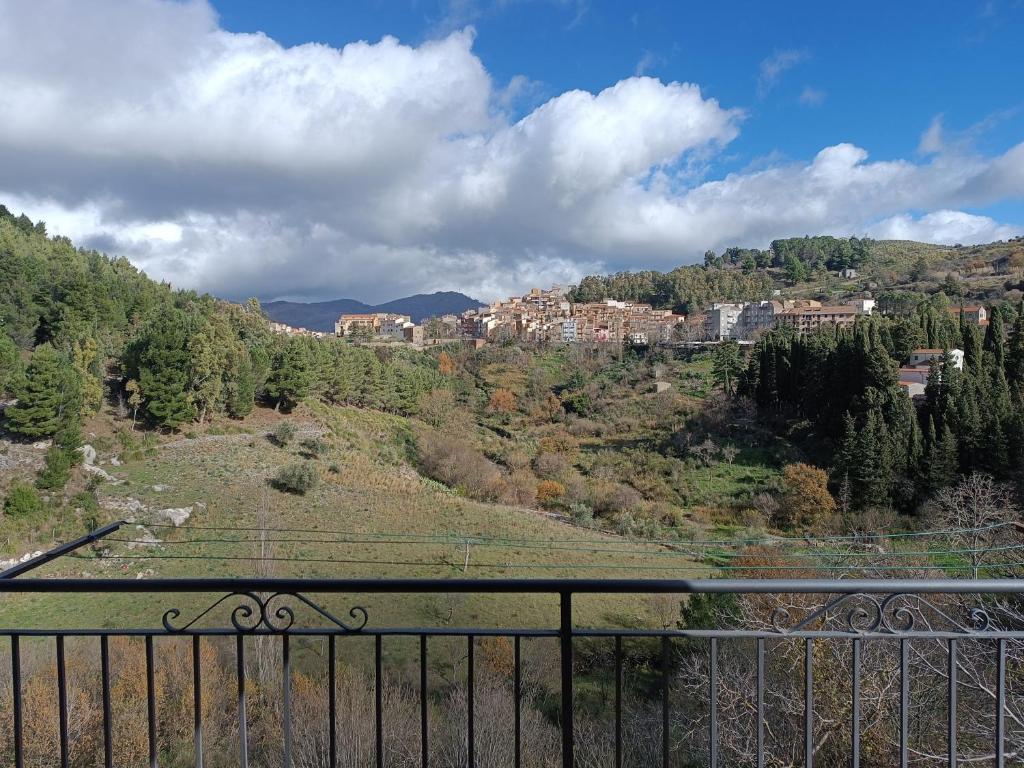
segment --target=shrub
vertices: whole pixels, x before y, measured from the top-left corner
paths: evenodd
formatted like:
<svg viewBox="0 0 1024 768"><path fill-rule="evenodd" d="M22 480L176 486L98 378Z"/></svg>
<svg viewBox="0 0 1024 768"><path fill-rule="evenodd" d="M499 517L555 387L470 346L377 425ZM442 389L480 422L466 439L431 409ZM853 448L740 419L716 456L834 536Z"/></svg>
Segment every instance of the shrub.
<svg viewBox="0 0 1024 768"><path fill-rule="evenodd" d="M559 504L565 495L565 487L559 482L552 480L543 480L537 485L536 492L536 497L539 504L544 507L553 506Z"/></svg>
<svg viewBox="0 0 1024 768"><path fill-rule="evenodd" d="M303 452L313 457L321 456L327 453L330 449L330 445L327 441L320 437L312 437L302 441L301 445Z"/></svg>
<svg viewBox="0 0 1024 768"><path fill-rule="evenodd" d="M54 444L47 450L44 468L39 475L36 482L36 486L41 489L50 490L62 489L67 483L70 477L70 471L75 462L75 456L73 452Z"/></svg>
<svg viewBox="0 0 1024 768"><path fill-rule="evenodd" d="M570 518L574 524L584 527L594 527L594 519L593 510L586 504L575 503L569 506L569 514Z"/></svg>
<svg viewBox="0 0 1024 768"><path fill-rule="evenodd" d="M598 515L610 515L628 513L636 509L642 502L642 497L633 487L623 484L616 483L604 485L595 496L593 507Z"/></svg>
<svg viewBox="0 0 1024 768"><path fill-rule="evenodd" d="M494 413L503 414L509 414L515 411L517 407L517 399L515 393L508 389L498 388L491 394L488 405L488 409Z"/></svg>
<svg viewBox="0 0 1024 768"><path fill-rule="evenodd" d="M506 484L505 499L511 504L528 507L534 506L537 501L537 484L536 477L528 470L519 470L512 473Z"/></svg>
<svg viewBox="0 0 1024 768"><path fill-rule="evenodd" d="M301 495L315 488L319 482L319 475L315 466L309 462L298 462L281 467L274 479L273 485L280 490Z"/></svg>
<svg viewBox="0 0 1024 768"><path fill-rule="evenodd" d="M286 421L281 421L272 429L269 436L272 442L282 448L287 446L295 437L297 430L293 423Z"/></svg>
<svg viewBox="0 0 1024 768"><path fill-rule="evenodd" d="M3 508L5 516L12 518L22 518L35 516L41 513L44 508L43 501L35 488L23 483L14 483L9 490Z"/></svg>
<svg viewBox="0 0 1024 768"><path fill-rule="evenodd" d="M542 453L535 458L534 463L534 469L537 475L546 480L557 480L562 478L569 470L571 466L570 462L564 455L556 453Z"/></svg>
<svg viewBox="0 0 1024 768"><path fill-rule="evenodd" d="M783 470L783 497L776 518L780 527L791 530L815 530L827 523L836 510L836 504L827 487L828 475L824 470L802 463L788 464Z"/></svg>
<svg viewBox="0 0 1024 768"><path fill-rule="evenodd" d="M506 486L501 470L467 442L466 437L454 437L431 431L418 440L421 467L426 475L452 488L456 488L469 497L486 501L496 501L504 492Z"/></svg>

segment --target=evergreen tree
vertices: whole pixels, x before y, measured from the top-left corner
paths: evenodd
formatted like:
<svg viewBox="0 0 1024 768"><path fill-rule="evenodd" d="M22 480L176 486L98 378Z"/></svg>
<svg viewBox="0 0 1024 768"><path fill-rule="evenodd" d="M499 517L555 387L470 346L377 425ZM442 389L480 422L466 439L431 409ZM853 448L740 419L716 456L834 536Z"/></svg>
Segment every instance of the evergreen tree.
<svg viewBox="0 0 1024 768"><path fill-rule="evenodd" d="M77 375L69 361L47 343L36 349L28 365L24 376L15 388L16 404L7 408L6 417L11 431L29 437L42 437L55 435L68 421L78 422L80 405L80 384Z"/></svg>
<svg viewBox="0 0 1024 768"><path fill-rule="evenodd" d="M147 413L156 425L174 430L183 423L194 419L196 414L189 389L190 358L187 350L190 336L189 320L182 310L174 310L158 316L145 328L130 356L133 376L138 382Z"/></svg>
<svg viewBox="0 0 1024 768"><path fill-rule="evenodd" d="M1004 338L1004 326L1001 312L997 311L990 312L990 320L989 325L986 331L984 342L984 350L991 353L994 357L995 365L1000 369L1004 369L1006 358L1006 354Z"/></svg>
<svg viewBox="0 0 1024 768"><path fill-rule="evenodd" d="M944 426L928 458L927 467L927 487L933 492L952 484L955 480L959 472L959 462L957 442L948 426Z"/></svg>
<svg viewBox="0 0 1024 768"><path fill-rule="evenodd" d="M13 341L5 334L0 331L0 398L12 392L23 373L19 352Z"/></svg>
<svg viewBox="0 0 1024 768"><path fill-rule="evenodd" d="M305 340L299 337L287 339L282 350L275 356L267 387L268 394L275 402L275 410L279 410L282 406L287 409L292 408L308 396L312 380L313 360Z"/></svg>

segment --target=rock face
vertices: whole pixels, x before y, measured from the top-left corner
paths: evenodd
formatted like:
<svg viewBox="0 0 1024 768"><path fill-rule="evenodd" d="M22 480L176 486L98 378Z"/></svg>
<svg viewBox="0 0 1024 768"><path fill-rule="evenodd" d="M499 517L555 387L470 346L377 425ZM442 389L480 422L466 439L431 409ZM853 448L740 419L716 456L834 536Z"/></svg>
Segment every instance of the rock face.
<svg viewBox="0 0 1024 768"><path fill-rule="evenodd" d="M165 521L177 527L185 523L192 513L194 507L190 506L181 508L171 508L159 510L155 512L156 518L161 521Z"/></svg>
<svg viewBox="0 0 1024 768"><path fill-rule="evenodd" d="M19 558L16 558L8 560L0 560L0 571L5 570L12 567L26 562L43 554L43 551L37 551L33 552L27 553Z"/></svg>
<svg viewBox="0 0 1024 768"><path fill-rule="evenodd" d="M662 393L667 391L672 388L672 384L668 382L658 381L655 385L655 389L656 393Z"/></svg>
<svg viewBox="0 0 1024 768"><path fill-rule="evenodd" d="M93 466L97 458L97 453L94 447L88 444L85 444L77 449L82 455L83 463L86 466Z"/></svg>
<svg viewBox="0 0 1024 768"><path fill-rule="evenodd" d="M147 548L159 546L161 542L154 534L142 525L137 525L136 528L135 540L126 545L128 549Z"/></svg>
<svg viewBox="0 0 1024 768"><path fill-rule="evenodd" d="M121 484L120 480L110 474L100 467L90 464L83 464L82 470L88 473L99 477L104 480L113 484Z"/></svg>

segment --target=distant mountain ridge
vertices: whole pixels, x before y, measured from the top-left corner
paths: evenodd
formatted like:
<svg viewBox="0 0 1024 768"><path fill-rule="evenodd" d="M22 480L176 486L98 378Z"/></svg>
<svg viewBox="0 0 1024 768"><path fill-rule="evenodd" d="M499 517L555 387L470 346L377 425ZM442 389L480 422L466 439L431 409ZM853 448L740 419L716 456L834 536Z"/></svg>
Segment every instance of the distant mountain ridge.
<svg viewBox="0 0 1024 768"><path fill-rule="evenodd" d="M263 310L271 320L293 326L332 333L336 322L340 314L354 314L382 312L409 315L413 322L418 323L429 317L447 314L458 314L484 304L459 292L446 291L429 294L419 294L394 300L380 305L371 305L352 299L339 299L314 303L282 301L273 301L262 304Z"/></svg>

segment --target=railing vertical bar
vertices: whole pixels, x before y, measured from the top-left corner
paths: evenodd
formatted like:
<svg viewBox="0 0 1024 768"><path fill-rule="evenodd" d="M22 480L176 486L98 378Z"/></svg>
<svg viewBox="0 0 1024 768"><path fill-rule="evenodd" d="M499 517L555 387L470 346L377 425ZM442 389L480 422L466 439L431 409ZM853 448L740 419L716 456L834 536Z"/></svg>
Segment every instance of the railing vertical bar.
<svg viewBox="0 0 1024 768"><path fill-rule="evenodd" d="M805 679L804 683L805 691L804 732L805 739L804 750L804 760L806 768L813 768L813 758L814 725L813 716L813 639L808 637L805 641Z"/></svg>
<svg viewBox="0 0 1024 768"><path fill-rule="evenodd" d="M854 639L852 643L853 649L851 674L852 678L851 753L851 760L852 768L860 768L860 736L861 716L860 712L861 702L861 639Z"/></svg>
<svg viewBox="0 0 1024 768"><path fill-rule="evenodd" d="M756 686L757 710L757 733L756 738L757 768L764 768L765 762L765 699L764 695L765 689L765 640L762 636L757 641L757 668L756 672L757 678Z"/></svg>
<svg viewBox="0 0 1024 768"><path fill-rule="evenodd" d="M709 739L710 749L709 760L711 768L717 768L718 762L718 653L717 638L711 638L709 646L709 668L710 672L709 697L710 726Z"/></svg>
<svg viewBox="0 0 1024 768"><path fill-rule="evenodd" d="M382 687L382 635L378 634L375 638L375 755L375 763L378 768L382 768L383 762Z"/></svg>
<svg viewBox="0 0 1024 768"><path fill-rule="evenodd" d="M670 669L669 661L670 649L670 641L668 636L663 636L662 641L662 646L661 650L662 660L661 680L662 684L662 762L663 768L668 768L670 761Z"/></svg>
<svg viewBox="0 0 1024 768"><path fill-rule="evenodd" d="M23 745L23 724L21 680L21 669L20 636L12 635L10 640L11 656L12 699L13 717L13 732L15 768L23 768L24 764Z"/></svg>
<svg viewBox="0 0 1024 768"><path fill-rule="evenodd" d="M572 606L572 593L564 590L560 595L560 653L561 675L561 718L562 740L562 768L573 768L575 757L574 728L573 631Z"/></svg>
<svg viewBox="0 0 1024 768"><path fill-rule="evenodd" d="M284 633L281 640L282 644L282 702L283 724L283 762L284 768L292 768L292 721L290 666L290 637Z"/></svg>
<svg viewBox="0 0 1024 768"><path fill-rule="evenodd" d="M521 768L521 649L521 637L517 634L514 639L514 679L513 684L514 692L514 768Z"/></svg>
<svg viewBox="0 0 1024 768"><path fill-rule="evenodd" d="M58 697L60 756L62 768L69 768L68 706L65 649L65 637L59 634L56 638L56 654Z"/></svg>
<svg viewBox="0 0 1024 768"><path fill-rule="evenodd" d="M239 759L241 768L248 768L247 704L246 687L245 656L244 636L240 634L236 636L236 666L239 732Z"/></svg>
<svg viewBox="0 0 1024 768"><path fill-rule="evenodd" d="M329 729L329 768L337 768L337 702L336 679L336 636L332 634L328 640L328 703Z"/></svg>
<svg viewBox="0 0 1024 768"><path fill-rule="evenodd" d="M421 762L422 768L428 768L429 761L428 738L428 690L427 667L427 635L423 633L420 637L420 715L421 737Z"/></svg>
<svg viewBox="0 0 1024 768"><path fill-rule="evenodd" d="M901 682L900 705L900 768L907 768L909 761L909 673L908 669L909 659L909 641L903 638L900 642L900 678Z"/></svg>
<svg viewBox="0 0 1024 768"><path fill-rule="evenodd" d="M202 710L201 648L199 635L194 635L192 646L193 676L194 737L195 757L195 768L203 768Z"/></svg>
<svg viewBox="0 0 1024 768"><path fill-rule="evenodd" d="M615 768L622 768L622 694L623 672L622 641L622 635L616 635L615 640Z"/></svg>
<svg viewBox="0 0 1024 768"><path fill-rule="evenodd" d="M147 711L147 723L149 758L150 768L158 768L158 751L155 691L155 666L154 639L152 635L147 635L145 639L146 669Z"/></svg>
<svg viewBox="0 0 1024 768"><path fill-rule="evenodd" d="M109 635L101 635L100 642L101 660L102 710L104 738L104 762L105 768L114 768L111 699L109 652Z"/></svg>
<svg viewBox="0 0 1024 768"><path fill-rule="evenodd" d="M950 768L956 768L957 764L957 674L958 670L957 659L957 642L955 638L951 638L948 643L948 761Z"/></svg>
<svg viewBox="0 0 1024 768"><path fill-rule="evenodd" d="M475 639L473 635L468 635L467 640L467 740L468 759L467 763L470 768L475 768L475 670L474 653Z"/></svg>
<svg viewBox="0 0 1024 768"><path fill-rule="evenodd" d="M1006 648L1006 640L1001 638L997 642L997 678L996 682L997 692L997 702L995 744L996 768L1004 768L1005 762L1005 686Z"/></svg>

